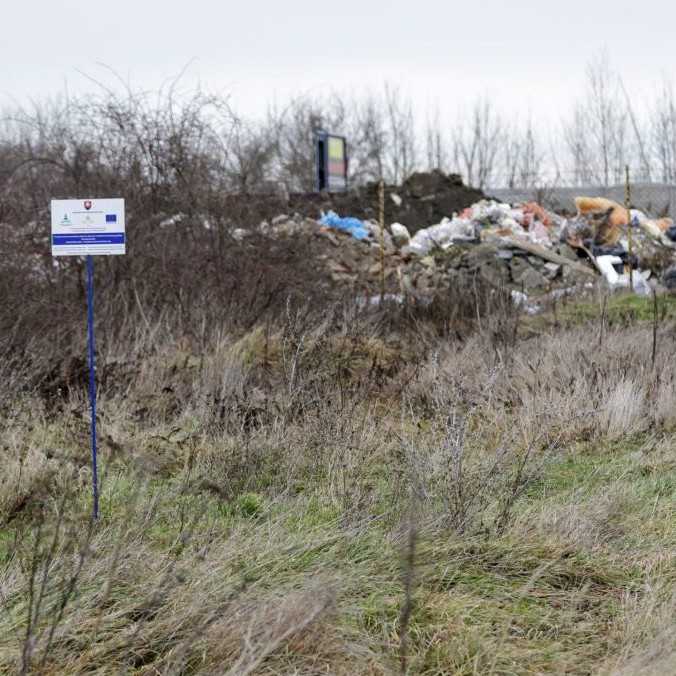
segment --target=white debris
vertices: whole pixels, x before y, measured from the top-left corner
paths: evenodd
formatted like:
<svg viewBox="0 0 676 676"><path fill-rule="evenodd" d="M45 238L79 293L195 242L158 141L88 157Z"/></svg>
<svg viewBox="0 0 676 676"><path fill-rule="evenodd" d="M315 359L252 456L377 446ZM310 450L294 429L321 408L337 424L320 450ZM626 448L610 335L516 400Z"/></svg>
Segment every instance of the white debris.
<svg viewBox="0 0 676 676"><path fill-rule="evenodd" d="M622 264L622 260L617 256L606 255L596 257L597 264L608 284L612 287L618 285L620 275L613 266Z"/></svg>
<svg viewBox="0 0 676 676"><path fill-rule="evenodd" d="M170 227L178 224L184 220L185 214L180 213L163 220L159 223L160 227Z"/></svg>
<svg viewBox="0 0 676 676"><path fill-rule="evenodd" d="M237 241L242 241L243 239L251 234L248 230L241 228L237 228L232 231L232 237Z"/></svg>
<svg viewBox="0 0 676 676"><path fill-rule="evenodd" d="M380 247L381 239L381 229L379 224L374 220L364 221L365 227L369 230L371 239L375 246ZM385 229L382 237L386 249L392 248L393 244L392 235Z"/></svg>
<svg viewBox="0 0 676 676"><path fill-rule="evenodd" d="M376 295L368 297L357 297L356 302L359 307L365 307L370 306L372 307L381 305L381 300L386 303L393 303L402 304L404 301L403 295L399 294L386 293L381 299L381 295Z"/></svg>
<svg viewBox="0 0 676 676"><path fill-rule="evenodd" d="M399 223L395 223L390 226L391 231L393 240L395 245L400 248L407 245L410 241L411 237L407 227Z"/></svg>
<svg viewBox="0 0 676 676"><path fill-rule="evenodd" d="M403 248L402 252L420 256L425 256L435 248L448 249L456 243L464 241L474 241L476 237L474 224L471 220L457 217L451 220L444 218L441 223L418 231L411 239L409 244Z"/></svg>
<svg viewBox="0 0 676 676"><path fill-rule="evenodd" d="M512 301L516 307L522 308L528 315L534 315L540 312L541 308L538 304L532 303L526 294L517 290L512 290L511 295Z"/></svg>
<svg viewBox="0 0 676 676"><path fill-rule="evenodd" d="M515 221L519 211L512 209L511 205L505 203L501 203L489 200L482 200L471 207L471 212L472 220L481 221L488 221L495 224L500 224L505 219L512 217Z"/></svg>
<svg viewBox="0 0 676 676"><path fill-rule="evenodd" d="M629 274L625 273L621 274L616 271L614 266L622 264L622 260L617 256L599 256L595 259L607 282L612 289L623 288L629 288L632 284L632 280ZM648 282L650 275L650 271L633 270L633 291L639 295L646 296L651 294L651 288Z"/></svg>

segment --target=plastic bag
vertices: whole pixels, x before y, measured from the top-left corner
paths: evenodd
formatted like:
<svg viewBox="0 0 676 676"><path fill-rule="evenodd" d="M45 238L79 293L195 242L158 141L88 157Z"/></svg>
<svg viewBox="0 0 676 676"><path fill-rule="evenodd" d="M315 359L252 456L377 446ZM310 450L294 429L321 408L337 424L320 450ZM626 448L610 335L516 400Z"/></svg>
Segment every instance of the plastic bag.
<svg viewBox="0 0 676 676"><path fill-rule="evenodd" d="M396 246L400 247L404 246L410 242L411 237L407 227L399 223L395 223L390 226L391 231L393 240Z"/></svg>
<svg viewBox="0 0 676 676"><path fill-rule="evenodd" d="M320 224L329 227L346 232L356 239L361 240L367 239L370 235L370 231L361 220L351 217L340 217L334 211L330 211L322 216L319 221Z"/></svg>
<svg viewBox="0 0 676 676"><path fill-rule="evenodd" d="M611 288L628 288L632 285L629 273L619 274L615 269L615 265L622 265L622 259L617 256L598 256L596 261L604 276ZM634 270L632 275L633 279L633 290L637 295L644 296L648 296L651 292L651 288L648 283L649 271Z"/></svg>

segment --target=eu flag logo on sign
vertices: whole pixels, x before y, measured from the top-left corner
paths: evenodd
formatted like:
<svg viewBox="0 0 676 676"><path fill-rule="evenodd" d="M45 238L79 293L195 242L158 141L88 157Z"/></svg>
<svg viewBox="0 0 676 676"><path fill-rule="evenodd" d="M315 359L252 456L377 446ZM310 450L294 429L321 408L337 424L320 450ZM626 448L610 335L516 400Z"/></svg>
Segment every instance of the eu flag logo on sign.
<svg viewBox="0 0 676 676"><path fill-rule="evenodd" d="M115 214L107 214L106 217L106 223L116 223L117 221L117 215Z"/></svg>

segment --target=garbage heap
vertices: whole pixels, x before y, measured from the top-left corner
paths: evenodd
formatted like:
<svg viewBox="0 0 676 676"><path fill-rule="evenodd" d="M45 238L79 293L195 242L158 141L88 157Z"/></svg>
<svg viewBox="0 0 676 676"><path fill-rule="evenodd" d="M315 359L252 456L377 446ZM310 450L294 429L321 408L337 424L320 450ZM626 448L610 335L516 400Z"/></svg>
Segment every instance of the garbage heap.
<svg viewBox="0 0 676 676"><path fill-rule="evenodd" d="M559 215L532 201L512 205L483 198L432 226L421 228L414 232L402 222L392 222L382 233L377 221L326 211L316 220L301 216L281 216L260 225L260 230L271 236L306 236L309 231L328 242L320 255L334 284L352 284L358 297L377 300L384 276L390 298L412 297L423 301L466 276L477 276L493 286L510 289L515 300L533 310L536 300L549 294L574 293L603 281L613 289L633 287L635 293L647 295L654 289L676 289L676 227L670 218L651 218L646 214L603 198L581 196L576 199L577 213L572 216ZM381 273L381 260L386 271Z"/></svg>

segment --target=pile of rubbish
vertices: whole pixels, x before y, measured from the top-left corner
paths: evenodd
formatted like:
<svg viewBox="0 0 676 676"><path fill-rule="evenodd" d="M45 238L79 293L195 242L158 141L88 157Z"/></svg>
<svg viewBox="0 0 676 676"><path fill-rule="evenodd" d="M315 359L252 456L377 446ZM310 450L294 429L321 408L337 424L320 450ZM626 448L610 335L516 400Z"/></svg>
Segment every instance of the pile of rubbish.
<svg viewBox="0 0 676 676"><path fill-rule="evenodd" d="M330 284L349 284L365 300L381 296L384 277L389 298L411 297L424 300L464 278L478 277L492 286L509 290L515 302L534 312L543 299L567 296L603 281L610 289L632 288L636 294L647 295L654 289L676 290L676 227L670 218L653 218L643 212L600 197L581 196L576 199L576 213L563 215L552 211L533 201L509 204L489 198L462 185L460 178L436 172L412 175L401 187L387 187L385 210L388 225L382 232L374 213L378 204L376 187L368 186L348 195L312 196L294 216L280 215L262 222L257 231L271 237L318 237L317 260L326 267ZM252 232L247 229L233 233L240 241ZM429 219L430 213L445 213L436 222ZM355 210L339 210L342 202Z"/></svg>
<svg viewBox="0 0 676 676"><path fill-rule="evenodd" d="M414 259L420 261L428 270L442 268L446 271L471 271L496 286L508 286L521 293L550 289L558 282L569 284L591 281L601 275L612 289L632 286L636 293L647 296L656 282L655 273L662 273L662 283L668 288L676 288L676 268L663 269L665 261L672 261L676 252L676 227L670 218L652 219L643 212L625 207L604 198L581 197L576 200L577 214L571 218L558 215L533 202L512 205L484 199L433 226L421 229L412 235L404 224L394 222L382 236L377 222L340 217L334 212L323 214L318 223L322 226L346 232L378 249L382 237L387 255L398 257L400 267L415 268Z"/></svg>

